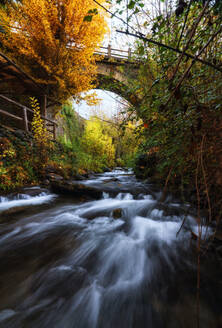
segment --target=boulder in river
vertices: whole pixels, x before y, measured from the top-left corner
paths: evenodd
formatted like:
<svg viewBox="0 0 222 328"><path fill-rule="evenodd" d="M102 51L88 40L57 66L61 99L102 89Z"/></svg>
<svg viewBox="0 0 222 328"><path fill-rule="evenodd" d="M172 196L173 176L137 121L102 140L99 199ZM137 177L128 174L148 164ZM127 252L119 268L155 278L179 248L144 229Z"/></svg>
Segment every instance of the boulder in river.
<svg viewBox="0 0 222 328"><path fill-rule="evenodd" d="M100 198L102 195L102 191L90 186L86 184L84 184L79 181L68 180L60 179L54 179L56 180L51 180L51 187L53 191L60 193L71 193L80 196L85 195L90 196L96 199Z"/></svg>
<svg viewBox="0 0 222 328"><path fill-rule="evenodd" d="M118 209L113 210L112 215L114 219L117 219L122 217L122 209L120 208L116 208Z"/></svg>
<svg viewBox="0 0 222 328"><path fill-rule="evenodd" d="M57 174L53 173L50 173L45 176L51 181L60 181L64 179L63 177Z"/></svg>
<svg viewBox="0 0 222 328"><path fill-rule="evenodd" d="M106 167L103 169L103 172L112 172L112 170L110 168Z"/></svg>

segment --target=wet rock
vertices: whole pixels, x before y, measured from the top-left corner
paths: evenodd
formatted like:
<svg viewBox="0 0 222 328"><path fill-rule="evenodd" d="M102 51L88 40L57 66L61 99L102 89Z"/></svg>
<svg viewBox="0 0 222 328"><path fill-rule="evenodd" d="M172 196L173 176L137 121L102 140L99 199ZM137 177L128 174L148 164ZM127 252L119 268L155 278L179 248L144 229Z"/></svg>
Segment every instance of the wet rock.
<svg viewBox="0 0 222 328"><path fill-rule="evenodd" d="M107 184L106 183L119 181L118 178L113 178L103 181L103 184Z"/></svg>
<svg viewBox="0 0 222 328"><path fill-rule="evenodd" d="M16 314L16 312L10 309L4 309L6 310L2 310L0 313L0 323L2 323L11 318L15 316Z"/></svg>
<svg viewBox="0 0 222 328"><path fill-rule="evenodd" d="M114 219L117 219L122 217L122 209L120 208L116 208L118 209L113 210L112 215Z"/></svg>
<svg viewBox="0 0 222 328"><path fill-rule="evenodd" d="M159 202L156 207L158 210L163 211L164 215L167 216L179 216L186 215L187 213L187 207L183 208L182 205L179 207L174 206L170 204L170 205Z"/></svg>
<svg viewBox="0 0 222 328"><path fill-rule="evenodd" d="M57 173L57 171L55 167L51 165L47 165L45 169L45 172L48 173Z"/></svg>
<svg viewBox="0 0 222 328"><path fill-rule="evenodd" d="M50 181L47 179L45 179L42 183L42 185L47 186L51 185L50 184Z"/></svg>
<svg viewBox="0 0 222 328"><path fill-rule="evenodd" d="M32 187L28 187L22 188L20 192L23 194L33 197L39 196L40 194L45 193L47 194L48 193L48 189L39 187L40 186L36 186Z"/></svg>
<svg viewBox="0 0 222 328"><path fill-rule="evenodd" d="M89 175L94 175L96 173L94 171L90 171L89 169L88 174Z"/></svg>
<svg viewBox="0 0 222 328"><path fill-rule="evenodd" d="M29 206L22 206L18 207L13 207L3 211L0 213L0 217L6 218L10 215L23 213L24 212L29 208L31 207Z"/></svg>
<svg viewBox="0 0 222 328"><path fill-rule="evenodd" d="M82 181L82 180L86 180L86 177L82 176L84 175L76 174L75 177L76 179Z"/></svg>
<svg viewBox="0 0 222 328"><path fill-rule="evenodd" d="M89 173L88 172L81 175L82 176L85 178L89 178Z"/></svg>
<svg viewBox="0 0 222 328"><path fill-rule="evenodd" d="M113 171L109 168L107 167L102 170L105 172L109 172Z"/></svg>
<svg viewBox="0 0 222 328"><path fill-rule="evenodd" d="M50 173L46 175L47 179L49 179L51 181L61 181L65 179L61 176L57 174L53 173Z"/></svg>
<svg viewBox="0 0 222 328"><path fill-rule="evenodd" d="M47 165L45 169L45 177L48 179L55 179L59 176L63 178L64 174L64 170L60 167L55 166L51 165Z"/></svg>
<svg viewBox="0 0 222 328"><path fill-rule="evenodd" d="M60 177L52 178L50 180L51 189L58 193L70 193L75 194L79 196L86 195L91 197L97 199L102 196L103 192L109 193L110 195L114 196L120 193L132 193L133 195L137 195L142 193L146 193L146 188L141 185L135 185L132 191L132 186L129 182L129 184L122 183L119 179L115 178L116 177L106 180L99 180L93 177L90 179L85 181L73 180L66 180Z"/></svg>
<svg viewBox="0 0 222 328"><path fill-rule="evenodd" d="M27 187L20 189L19 193L12 193L3 198L3 200L0 204L0 217L3 218L3 222L6 218L6 220L10 218L10 222L14 217L14 215L20 214L29 211L37 205L37 206L44 205L49 201L50 201L56 196L54 195L50 195L48 189L35 186L37 187Z"/></svg>
<svg viewBox="0 0 222 328"><path fill-rule="evenodd" d="M73 181L61 179L54 179L52 180L51 181L51 187L53 191L60 193L71 193L80 196L88 195L96 199L100 198L102 195L102 191L87 185L82 184L77 181Z"/></svg>

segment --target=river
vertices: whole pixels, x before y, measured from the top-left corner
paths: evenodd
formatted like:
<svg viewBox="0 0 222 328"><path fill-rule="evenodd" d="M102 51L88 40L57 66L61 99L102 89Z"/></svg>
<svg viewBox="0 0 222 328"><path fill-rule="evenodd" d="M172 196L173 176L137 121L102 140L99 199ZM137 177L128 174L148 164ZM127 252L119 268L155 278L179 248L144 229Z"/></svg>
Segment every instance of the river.
<svg viewBox="0 0 222 328"><path fill-rule="evenodd" d="M191 231L197 233L198 229L192 209L188 204L183 204L169 195L161 203L161 191L154 186L137 181L132 171L118 169L111 172L96 175L84 183L88 185L103 186L111 182L111 188L102 194L101 198L96 200L80 197L56 195L46 191L32 196L25 194L0 198L0 213L15 208L25 209L19 213L9 214L1 219L0 242L0 327L5 328L186 328L197 327L196 296L196 268L195 241L191 241ZM222 328L221 310L222 306L221 290L214 281L215 273L217 269L212 259L204 262L201 268L200 317L200 328ZM211 233L210 229L203 228L203 235ZM185 224L180 228L185 215Z"/></svg>

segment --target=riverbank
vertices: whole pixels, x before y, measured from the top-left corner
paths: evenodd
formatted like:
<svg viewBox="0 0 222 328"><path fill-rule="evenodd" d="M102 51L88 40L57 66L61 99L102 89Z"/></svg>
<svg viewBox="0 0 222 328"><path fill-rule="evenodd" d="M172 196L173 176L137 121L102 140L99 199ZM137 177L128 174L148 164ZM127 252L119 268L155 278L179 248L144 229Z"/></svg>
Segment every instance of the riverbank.
<svg viewBox="0 0 222 328"><path fill-rule="evenodd" d="M169 192L176 197L179 197L182 201L190 203L199 212L199 216L204 216L209 223L214 222L220 230L222 227L222 205L221 201L222 189L222 185L216 182L217 177L215 172L211 172L211 179L215 182L211 184L207 184L208 174L204 176L200 177L196 175L196 171L187 171L187 176L183 176L182 174L177 175L173 175L172 168L165 170L165 174L157 169L160 164L158 152L146 153L142 154L138 157L137 157L134 170L137 177L139 179L153 183L164 190L163 199L167 194Z"/></svg>
<svg viewBox="0 0 222 328"><path fill-rule="evenodd" d="M22 187L30 187L34 185L40 185L44 187L49 187L52 181L62 179L66 180L71 179L81 180L87 178L92 173L93 163L84 162L84 160L79 162L77 151L66 148L63 144L57 141L48 140L44 145L37 143L32 134L19 130L6 129L5 127L0 127L0 195L6 195L13 192L19 192ZM95 167L99 172L111 170L104 165L98 168L98 164L96 162Z"/></svg>

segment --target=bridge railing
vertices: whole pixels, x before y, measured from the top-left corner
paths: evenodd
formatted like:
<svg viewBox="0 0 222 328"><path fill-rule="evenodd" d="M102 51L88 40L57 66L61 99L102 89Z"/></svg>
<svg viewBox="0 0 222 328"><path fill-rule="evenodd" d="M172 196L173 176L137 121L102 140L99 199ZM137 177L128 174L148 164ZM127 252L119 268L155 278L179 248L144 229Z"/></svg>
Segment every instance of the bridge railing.
<svg viewBox="0 0 222 328"><path fill-rule="evenodd" d="M128 48L128 50L123 50L112 48L111 45L108 45L108 47L98 47L100 48L96 49L95 54L101 55L104 56L109 59L113 58L116 59L130 60L134 54L134 52L132 52L131 48Z"/></svg>
<svg viewBox="0 0 222 328"><path fill-rule="evenodd" d="M20 121L21 125L21 128L27 132L31 131L31 123L34 113L34 111L26 106L23 105L1 94L0 95L0 99L7 105L4 105L4 109L0 108L0 115L10 117L11 120ZM41 117L48 132L53 135L53 140L55 140L56 136L56 131L57 123L41 115ZM15 112L18 114L16 116L14 112L15 111L10 112L9 104L10 104L19 110Z"/></svg>

